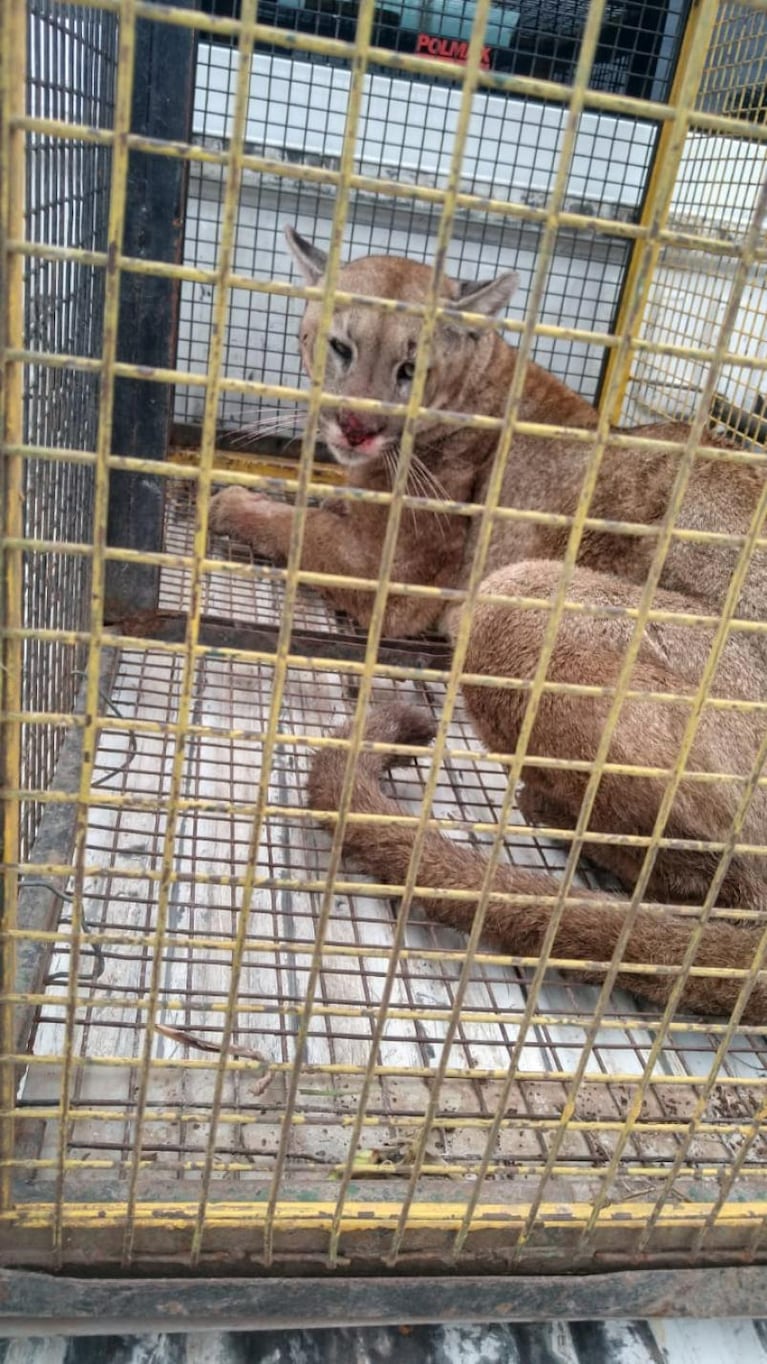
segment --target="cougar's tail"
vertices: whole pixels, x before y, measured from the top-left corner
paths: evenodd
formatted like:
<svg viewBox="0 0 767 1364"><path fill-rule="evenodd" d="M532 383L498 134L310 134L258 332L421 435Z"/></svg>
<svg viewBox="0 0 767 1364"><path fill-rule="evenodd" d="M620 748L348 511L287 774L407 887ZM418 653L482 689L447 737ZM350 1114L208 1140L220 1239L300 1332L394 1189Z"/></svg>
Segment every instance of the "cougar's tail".
<svg viewBox="0 0 767 1364"><path fill-rule="evenodd" d="M381 773L398 762L396 755L359 753L350 810L380 817L374 825L346 824L343 850L383 884L404 884L414 846L415 828L389 822L389 817L405 812L380 789ZM494 872L494 891L541 898L518 907L491 894L484 926L484 937L509 955L532 956L538 955L553 909L545 900L558 892L558 880L545 872L503 865ZM430 829L425 836L416 878L418 887L436 891L466 891L466 898L433 896L417 897L431 919L465 932L470 931L486 866L485 858ZM708 1014L729 1013L737 1000L742 981L726 977L727 970L750 968L763 930L758 927L716 921L707 925L695 958L695 967L715 968L717 975L689 977L682 996L681 1007ZM572 889L552 947L553 957L608 965L628 911L619 896ZM641 908L623 954L623 962L668 966L680 964L689 941L692 923L664 909ZM415 707L389 703L371 710L364 738L379 743L423 745L432 739L435 727L428 711ZM347 758L346 751L324 748L314 756L308 783L309 805L314 811L331 813L338 810ZM676 976L621 972L617 983L636 994L664 1004ZM743 1020L759 1023L767 1021L767 984L758 982L751 993ZM602 973L592 968L573 973L576 978L597 981Z"/></svg>

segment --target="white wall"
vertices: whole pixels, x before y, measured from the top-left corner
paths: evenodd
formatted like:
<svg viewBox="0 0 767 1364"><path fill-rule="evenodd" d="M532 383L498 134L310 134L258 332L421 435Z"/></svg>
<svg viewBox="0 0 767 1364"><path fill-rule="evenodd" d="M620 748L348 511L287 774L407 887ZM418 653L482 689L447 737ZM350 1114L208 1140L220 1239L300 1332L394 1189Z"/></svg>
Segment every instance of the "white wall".
<svg viewBox="0 0 767 1364"><path fill-rule="evenodd" d="M253 147L282 158L314 160L340 157L350 85L348 68L258 53L253 60L246 140ZM356 154L359 170L422 183L445 183L462 94L457 86L427 83L383 75L367 75ZM546 194L550 188L566 116L561 106L533 104L489 92L475 95L462 179L464 187L506 198ZM595 204L635 206L642 194L647 152L653 141L652 128L629 121L588 113L582 119L568 191L570 197ZM233 50L209 45L199 59L193 128L197 138L227 141L231 135L237 59ZM633 149L630 160L615 154L622 144Z"/></svg>

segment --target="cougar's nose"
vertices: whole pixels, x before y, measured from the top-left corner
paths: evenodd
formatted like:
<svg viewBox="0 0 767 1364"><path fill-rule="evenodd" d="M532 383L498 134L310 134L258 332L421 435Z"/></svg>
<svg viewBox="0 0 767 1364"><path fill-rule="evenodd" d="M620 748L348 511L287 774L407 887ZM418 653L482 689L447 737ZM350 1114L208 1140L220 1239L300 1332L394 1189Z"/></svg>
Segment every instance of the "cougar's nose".
<svg viewBox="0 0 767 1364"><path fill-rule="evenodd" d="M383 423L367 419L357 414L340 411L337 420L343 434L351 445L357 445L378 434L385 428Z"/></svg>

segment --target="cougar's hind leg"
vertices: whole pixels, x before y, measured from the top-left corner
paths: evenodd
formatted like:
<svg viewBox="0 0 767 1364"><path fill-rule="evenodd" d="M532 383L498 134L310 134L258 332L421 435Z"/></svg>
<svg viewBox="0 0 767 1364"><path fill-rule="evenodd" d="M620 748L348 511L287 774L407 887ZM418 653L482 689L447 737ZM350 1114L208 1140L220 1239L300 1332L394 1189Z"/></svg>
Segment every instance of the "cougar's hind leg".
<svg viewBox="0 0 767 1364"><path fill-rule="evenodd" d="M572 829L573 823L570 810L551 796L550 792L534 778L525 774L524 782L517 792L517 805L528 824L539 827L546 827L554 829Z"/></svg>
<svg viewBox="0 0 767 1364"><path fill-rule="evenodd" d="M569 851L570 842L569 831L575 827L575 818L572 808L556 800L542 783L526 781L517 793L517 805L526 822L532 829L541 828L563 831L561 839L556 840L559 846ZM604 845L596 855L593 845L586 840L582 850L582 857L610 871L623 885L634 884L639 864L635 853L629 848Z"/></svg>
<svg viewBox="0 0 767 1364"><path fill-rule="evenodd" d="M565 612L561 618L546 681L607 689L603 695L545 691L541 694L527 753L562 760L563 769L525 767L522 812L546 813L556 827L569 828L578 818L590 773L568 765L594 763L634 621L614 608L636 607L642 589L614 576L577 567L568 589L568 600L596 608L603 613ZM690 627L657 628L644 639L628 685L633 692L668 694L673 700L625 700L606 755L609 765L669 771L679 751L689 709L678 698L693 694L710 646L710 637ZM549 612L511 602L507 605L480 602L474 610L465 672L528 681L536 674ZM588 824L590 832L650 835L665 787L664 777L614 771L602 773ZM728 829L738 796L735 783L681 783L665 831L678 838L719 840ZM752 717L705 711L688 768L706 771L747 771L758 740ZM477 734L492 752L514 753L528 702L528 689L499 686L463 686L465 701ZM658 852L647 895L665 901L698 899L706 892L716 863L714 854L665 848ZM562 571L560 562L537 560L514 564L493 574L484 586L495 595L550 601ZM614 874L631 890L645 855L645 848L597 844L587 838L583 854ZM676 611L699 610L699 605L678 594L658 592L655 601ZM722 902L734 903L740 895L737 864L722 889Z"/></svg>

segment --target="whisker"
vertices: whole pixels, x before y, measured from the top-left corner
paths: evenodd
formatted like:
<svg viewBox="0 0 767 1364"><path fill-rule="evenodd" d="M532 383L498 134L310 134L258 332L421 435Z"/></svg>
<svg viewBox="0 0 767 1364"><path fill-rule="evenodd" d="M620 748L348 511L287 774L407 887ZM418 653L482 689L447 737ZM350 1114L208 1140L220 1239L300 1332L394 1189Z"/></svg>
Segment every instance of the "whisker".
<svg viewBox="0 0 767 1364"><path fill-rule="evenodd" d="M275 421L282 423L289 423L295 425L305 410L302 405L294 404L285 405L281 404L267 405L261 407L255 420L244 424L227 432L229 436L249 435L263 425Z"/></svg>
<svg viewBox="0 0 767 1364"><path fill-rule="evenodd" d="M418 456L414 454L414 461L421 474L424 486L430 488L435 496L440 500L449 500L447 491L439 479Z"/></svg>
<svg viewBox="0 0 767 1364"><path fill-rule="evenodd" d="M418 495L422 497L432 497L434 494L434 489L427 472L419 462L414 462L411 466L411 478L414 485L418 491Z"/></svg>
<svg viewBox="0 0 767 1364"><path fill-rule="evenodd" d="M288 427L292 429L299 424L298 415L285 415L266 418L256 423L251 424L246 427L241 428L238 434L243 435L252 435L256 434L263 429L268 429L274 427Z"/></svg>
<svg viewBox="0 0 767 1364"><path fill-rule="evenodd" d="M295 415L299 410L299 404L274 404L264 405L256 409L251 420L244 421L238 429L247 429L248 426L264 418L268 418L276 416L286 416Z"/></svg>
<svg viewBox="0 0 767 1364"><path fill-rule="evenodd" d="M247 428L243 428L236 436L232 437L227 433L233 446L239 447L250 441L254 441L270 435L275 435L281 432L296 432L297 422L279 421L275 420Z"/></svg>
<svg viewBox="0 0 767 1364"><path fill-rule="evenodd" d="M286 402L261 403L258 409L259 416L271 413L283 413L296 412L300 410L306 410L307 404L294 401L284 401Z"/></svg>
<svg viewBox="0 0 767 1364"><path fill-rule="evenodd" d="M430 500L447 500L448 494L438 478L425 464L415 452L413 452L410 474L413 484L415 495ZM441 540L445 541L447 533L446 528L446 521L447 513L434 510L430 510L428 514L433 516L439 529Z"/></svg>

